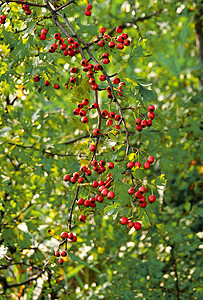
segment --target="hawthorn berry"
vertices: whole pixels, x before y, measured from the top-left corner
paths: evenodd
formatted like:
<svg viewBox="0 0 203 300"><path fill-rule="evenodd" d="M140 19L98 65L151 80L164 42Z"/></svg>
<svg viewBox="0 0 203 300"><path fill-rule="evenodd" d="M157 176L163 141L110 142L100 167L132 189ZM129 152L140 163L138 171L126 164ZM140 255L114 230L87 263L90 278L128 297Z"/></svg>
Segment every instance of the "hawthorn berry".
<svg viewBox="0 0 203 300"><path fill-rule="evenodd" d="M97 63L97 64L94 65L94 69L97 71L101 70L102 68L102 66L101 65Z"/></svg>
<svg viewBox="0 0 203 300"><path fill-rule="evenodd" d="M86 116L86 111L84 110L80 110L79 115L82 117Z"/></svg>
<svg viewBox="0 0 203 300"><path fill-rule="evenodd" d="M0 18L0 24L5 24L6 16L5 15L1 15Z"/></svg>
<svg viewBox="0 0 203 300"><path fill-rule="evenodd" d="M118 43L117 46L118 49L121 50L125 47L124 46L123 43Z"/></svg>
<svg viewBox="0 0 203 300"><path fill-rule="evenodd" d="M105 117L108 115L108 111L107 110L103 110L101 113L102 116Z"/></svg>
<svg viewBox="0 0 203 300"><path fill-rule="evenodd" d="M152 122L151 119L148 119L147 121L147 125L148 127L152 126Z"/></svg>
<svg viewBox="0 0 203 300"><path fill-rule="evenodd" d="M70 72L72 73L76 73L77 72L77 68L75 67L71 67Z"/></svg>
<svg viewBox="0 0 203 300"><path fill-rule="evenodd" d="M73 113L75 115L79 115L80 109L78 108L74 110Z"/></svg>
<svg viewBox="0 0 203 300"><path fill-rule="evenodd" d="M144 186L140 186L139 188L139 192L143 194L147 191L146 190Z"/></svg>
<svg viewBox="0 0 203 300"><path fill-rule="evenodd" d="M144 169L149 169L150 167L150 163L148 161L144 163Z"/></svg>
<svg viewBox="0 0 203 300"><path fill-rule="evenodd" d="M59 257L58 262L61 266L62 265L64 261L61 257L60 259Z"/></svg>
<svg viewBox="0 0 203 300"><path fill-rule="evenodd" d="M74 178L79 178L80 176L81 175L77 172L74 172L73 175Z"/></svg>
<svg viewBox="0 0 203 300"><path fill-rule="evenodd" d="M120 83L120 79L117 77L113 79L113 84L119 84Z"/></svg>
<svg viewBox="0 0 203 300"><path fill-rule="evenodd" d="M80 177L78 179L78 183L80 184L84 183L84 178Z"/></svg>
<svg viewBox="0 0 203 300"><path fill-rule="evenodd" d="M125 41L124 39L124 44L125 46L129 46L131 42L129 41L131 40L126 39Z"/></svg>
<svg viewBox="0 0 203 300"><path fill-rule="evenodd" d="M154 112L155 108L153 105L149 105L148 108L149 113L150 112Z"/></svg>
<svg viewBox="0 0 203 300"><path fill-rule="evenodd" d="M54 86L54 89L59 89L61 87L57 84L54 84L53 88Z"/></svg>
<svg viewBox="0 0 203 300"><path fill-rule="evenodd" d="M141 119L140 118L136 118L135 123L138 125L142 124L141 123Z"/></svg>
<svg viewBox="0 0 203 300"><path fill-rule="evenodd" d="M115 128L119 130L120 129L120 125L116 125L118 124L114 125Z"/></svg>
<svg viewBox="0 0 203 300"><path fill-rule="evenodd" d="M85 200L82 198L80 198L77 202L78 205L83 205Z"/></svg>
<svg viewBox="0 0 203 300"><path fill-rule="evenodd" d="M107 164L107 166L109 169L113 169L114 167L114 163L110 162Z"/></svg>
<svg viewBox="0 0 203 300"><path fill-rule="evenodd" d="M69 174L66 174L63 179L65 182L70 181L70 177L71 178Z"/></svg>
<svg viewBox="0 0 203 300"><path fill-rule="evenodd" d="M120 115L116 115L115 118L116 121L120 121L121 120L121 116Z"/></svg>
<svg viewBox="0 0 203 300"><path fill-rule="evenodd" d="M95 83L91 85L91 87L93 90L97 90L98 89L98 85Z"/></svg>
<svg viewBox="0 0 203 300"><path fill-rule="evenodd" d="M148 115L149 120L150 119L154 119L155 117L155 113L153 112L149 112Z"/></svg>
<svg viewBox="0 0 203 300"><path fill-rule="evenodd" d="M98 44L99 47L103 47L105 44L106 43L102 40L101 39L98 43Z"/></svg>
<svg viewBox="0 0 203 300"><path fill-rule="evenodd" d="M91 16L91 11L90 10L86 10L85 13L86 16Z"/></svg>
<svg viewBox="0 0 203 300"><path fill-rule="evenodd" d="M74 234L73 237L71 240L72 242L76 242L77 240L77 238Z"/></svg>
<svg viewBox="0 0 203 300"><path fill-rule="evenodd" d="M74 184L77 182L77 178L73 177L72 177L70 181L73 185Z"/></svg>
<svg viewBox="0 0 203 300"><path fill-rule="evenodd" d="M110 48L114 48L115 46L115 42L114 41L110 41L108 44L108 45Z"/></svg>
<svg viewBox="0 0 203 300"><path fill-rule="evenodd" d="M128 222L128 218L126 217L122 217L123 218L120 218L119 222L121 223L119 224L126 225Z"/></svg>
<svg viewBox="0 0 203 300"><path fill-rule="evenodd" d="M137 161L136 163L135 161L135 166L139 167L140 168L141 167L141 163Z"/></svg>
<svg viewBox="0 0 203 300"><path fill-rule="evenodd" d="M132 220L128 220L127 226L129 229L133 227L134 224Z"/></svg>
<svg viewBox="0 0 203 300"><path fill-rule="evenodd" d="M141 195L140 191L138 191L135 193L135 197L139 199L142 197L142 193Z"/></svg>
<svg viewBox="0 0 203 300"><path fill-rule="evenodd" d="M121 35L117 37L117 41L120 43L122 43L124 40L123 36Z"/></svg>
<svg viewBox="0 0 203 300"><path fill-rule="evenodd" d="M68 41L69 44L73 44L74 43L74 39L71 37L69 37L67 41Z"/></svg>
<svg viewBox="0 0 203 300"><path fill-rule="evenodd" d="M85 215L80 215L79 218L80 223L81 222L85 222L86 218Z"/></svg>
<svg viewBox="0 0 203 300"><path fill-rule="evenodd" d="M68 238L72 240L74 236L73 233L69 232L71 233L68 233Z"/></svg>
<svg viewBox="0 0 203 300"><path fill-rule="evenodd" d="M70 77L70 83L73 84L76 82L76 78L72 77Z"/></svg>
<svg viewBox="0 0 203 300"><path fill-rule="evenodd" d="M46 38L46 34L39 34L39 39L41 40L45 40Z"/></svg>
<svg viewBox="0 0 203 300"><path fill-rule="evenodd" d="M93 135L98 136L100 134L100 130L97 128L93 130Z"/></svg>
<svg viewBox="0 0 203 300"><path fill-rule="evenodd" d="M109 191L109 190L105 188L101 191L101 195L105 197L108 195Z"/></svg>
<svg viewBox="0 0 203 300"><path fill-rule="evenodd" d="M90 205L90 201L89 200L85 200L84 202L84 206L87 207L91 206Z"/></svg>
<svg viewBox="0 0 203 300"><path fill-rule="evenodd" d="M156 199L155 195L150 195L148 198L148 202L150 203L154 203L156 200Z"/></svg>
<svg viewBox="0 0 203 300"><path fill-rule="evenodd" d="M92 171L90 170L88 170L85 172L86 176L91 176L92 175Z"/></svg>
<svg viewBox="0 0 203 300"><path fill-rule="evenodd" d="M128 37L128 34L124 33L121 34L121 35L125 41Z"/></svg>
<svg viewBox="0 0 203 300"><path fill-rule="evenodd" d="M73 43L73 47L77 49L78 47L79 49L80 44L76 41Z"/></svg>
<svg viewBox="0 0 203 300"><path fill-rule="evenodd" d="M140 202L140 206L141 208L145 208L147 206L147 202L145 200L144 202Z"/></svg>
<svg viewBox="0 0 203 300"><path fill-rule="evenodd" d="M112 119L108 119L106 123L107 126L111 126L113 124L113 120Z"/></svg>
<svg viewBox="0 0 203 300"><path fill-rule="evenodd" d="M109 111L108 117L111 118L115 118L115 112L111 111L110 113Z"/></svg>
<svg viewBox="0 0 203 300"><path fill-rule="evenodd" d="M67 256L67 252L64 250L63 251L62 250L60 254L62 257L66 257Z"/></svg>
<svg viewBox="0 0 203 300"><path fill-rule="evenodd" d="M89 81L90 84L93 85L96 83L96 82L94 78L90 78Z"/></svg>
<svg viewBox="0 0 203 300"><path fill-rule="evenodd" d="M112 191L110 191L107 195L108 200L109 199L113 199L115 197L115 193Z"/></svg>
<svg viewBox="0 0 203 300"><path fill-rule="evenodd" d="M154 162L154 157L153 156L149 156L147 159L147 160L150 164Z"/></svg>
<svg viewBox="0 0 203 300"><path fill-rule="evenodd" d="M41 34L45 34L45 36L48 32L49 31L45 28L44 27L41 31Z"/></svg>
<svg viewBox="0 0 203 300"><path fill-rule="evenodd" d="M60 255L61 254L57 251L54 251L54 256L59 257Z"/></svg>
<svg viewBox="0 0 203 300"><path fill-rule="evenodd" d="M138 202L145 202L146 198L143 194L138 200L140 201Z"/></svg>
<svg viewBox="0 0 203 300"><path fill-rule="evenodd" d="M66 232L62 232L61 234L61 238L64 239L68 237L68 233Z"/></svg>
<svg viewBox="0 0 203 300"><path fill-rule="evenodd" d="M100 75L99 78L100 81L105 81L106 80L106 76L104 75Z"/></svg>
<svg viewBox="0 0 203 300"><path fill-rule="evenodd" d="M65 44L61 44L60 47L61 50L65 50L67 47L67 45Z"/></svg>
<svg viewBox="0 0 203 300"><path fill-rule="evenodd" d="M101 203L104 201L104 198L101 196L99 196L97 200L100 204Z"/></svg>
<svg viewBox="0 0 203 300"><path fill-rule="evenodd" d="M99 31L102 35L103 34L106 32L106 28L102 27L101 27Z"/></svg>
<svg viewBox="0 0 203 300"><path fill-rule="evenodd" d="M135 222L134 225L135 230L137 231L141 229L141 224L139 222Z"/></svg>
<svg viewBox="0 0 203 300"><path fill-rule="evenodd" d="M132 186L129 190L128 188L128 194L133 195L135 192L135 190Z"/></svg>
<svg viewBox="0 0 203 300"><path fill-rule="evenodd" d="M88 61L85 59L84 59L80 62L83 67L88 65Z"/></svg>
<svg viewBox="0 0 203 300"><path fill-rule="evenodd" d="M96 188L97 188L99 184L98 183L97 181L94 181L92 184L93 187Z"/></svg>
<svg viewBox="0 0 203 300"><path fill-rule="evenodd" d="M40 80L40 76L36 75L34 78L35 83L36 82L39 82Z"/></svg>
<svg viewBox="0 0 203 300"><path fill-rule="evenodd" d="M104 58L106 59L103 59L103 64L108 64L110 62L108 58Z"/></svg>
<svg viewBox="0 0 203 300"><path fill-rule="evenodd" d="M127 163L127 168L131 169L135 166L134 162L130 161Z"/></svg>
<svg viewBox="0 0 203 300"><path fill-rule="evenodd" d="M107 53L103 53L102 56L102 58L108 58L109 56L109 54Z"/></svg>
<svg viewBox="0 0 203 300"><path fill-rule="evenodd" d="M112 38L107 34L106 33L103 37L104 39L108 41L109 40Z"/></svg>
<svg viewBox="0 0 203 300"><path fill-rule="evenodd" d="M146 120L142 120L141 123L141 125L144 129L147 125L147 121Z"/></svg>
<svg viewBox="0 0 203 300"><path fill-rule="evenodd" d="M142 131L143 127L140 125L136 125L136 130L141 131Z"/></svg>
<svg viewBox="0 0 203 300"><path fill-rule="evenodd" d="M46 80L44 83L45 86L49 86L50 84L50 82Z"/></svg>
<svg viewBox="0 0 203 300"><path fill-rule="evenodd" d="M87 99L83 99L82 102L83 105L86 106L89 104L89 100Z"/></svg>
<svg viewBox="0 0 203 300"><path fill-rule="evenodd" d="M119 33L121 33L123 31L123 27L121 26L117 26L116 28L116 32Z"/></svg>

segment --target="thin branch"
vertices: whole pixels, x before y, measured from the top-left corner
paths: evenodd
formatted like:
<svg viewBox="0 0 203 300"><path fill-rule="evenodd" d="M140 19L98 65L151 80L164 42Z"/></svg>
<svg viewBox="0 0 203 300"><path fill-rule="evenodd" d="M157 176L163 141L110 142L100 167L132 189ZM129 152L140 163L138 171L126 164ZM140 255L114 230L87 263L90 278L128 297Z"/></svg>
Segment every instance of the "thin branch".
<svg viewBox="0 0 203 300"><path fill-rule="evenodd" d="M80 187L79 185L76 190L75 198L74 199L71 206L70 211L70 215L68 221L69 227L70 232L72 228L72 217L74 206L77 200L78 200L78 196Z"/></svg>
<svg viewBox="0 0 203 300"><path fill-rule="evenodd" d="M31 6L40 7L45 8L46 6L47 5L38 4L30 2L18 0L4 0L1 2L9 4L11 2L17 3L20 4L25 4Z"/></svg>
<svg viewBox="0 0 203 300"><path fill-rule="evenodd" d="M55 12L59 12L58 11L63 9L72 3L76 2L74 1L76 0L71 0L66 3L55 9Z"/></svg>

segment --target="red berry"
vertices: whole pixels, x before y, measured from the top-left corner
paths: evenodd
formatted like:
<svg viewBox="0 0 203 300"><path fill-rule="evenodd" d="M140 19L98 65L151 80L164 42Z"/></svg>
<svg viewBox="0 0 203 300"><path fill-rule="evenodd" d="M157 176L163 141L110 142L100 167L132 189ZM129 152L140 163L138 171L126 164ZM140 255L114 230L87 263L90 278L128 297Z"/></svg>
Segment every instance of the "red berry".
<svg viewBox="0 0 203 300"><path fill-rule="evenodd" d="M108 58L104 58L106 59L103 59L103 63L106 64L108 64L110 62Z"/></svg>
<svg viewBox="0 0 203 300"><path fill-rule="evenodd" d="M78 108L73 111L74 115L79 115L80 109Z"/></svg>
<svg viewBox="0 0 203 300"><path fill-rule="evenodd" d="M138 200L140 201L138 202L143 202L141 203L145 202L146 198L143 194Z"/></svg>
<svg viewBox="0 0 203 300"><path fill-rule="evenodd" d="M110 162L107 164L107 166L109 169L113 169L114 167L114 163Z"/></svg>
<svg viewBox="0 0 203 300"><path fill-rule="evenodd" d="M59 257L58 262L61 266L62 265L64 261L61 257L60 259Z"/></svg>
<svg viewBox="0 0 203 300"><path fill-rule="evenodd" d="M93 134L96 136L98 136L100 134L100 130L96 128L96 129L93 130Z"/></svg>
<svg viewBox="0 0 203 300"><path fill-rule="evenodd" d="M84 183L84 178L80 177L78 179L78 183L80 184Z"/></svg>
<svg viewBox="0 0 203 300"><path fill-rule="evenodd" d="M40 76L36 75L34 78L35 83L36 82L39 82L40 80Z"/></svg>
<svg viewBox="0 0 203 300"><path fill-rule="evenodd" d="M121 120L121 116L120 115L116 115L115 118L116 121L120 121Z"/></svg>
<svg viewBox="0 0 203 300"><path fill-rule="evenodd" d="M147 125L147 121L146 120L142 120L141 123L141 125L144 129Z"/></svg>
<svg viewBox="0 0 203 300"><path fill-rule="evenodd" d="M80 45L77 41L73 43L73 47L77 49L77 47L78 49Z"/></svg>
<svg viewBox="0 0 203 300"><path fill-rule="evenodd" d="M91 108L95 108L94 109L98 108L98 103L93 103Z"/></svg>
<svg viewBox="0 0 203 300"><path fill-rule="evenodd" d="M91 10L92 9L92 5L88 4L87 6L87 10Z"/></svg>
<svg viewBox="0 0 203 300"><path fill-rule="evenodd" d="M76 242L77 240L77 238L74 234L73 237L71 240L72 242Z"/></svg>
<svg viewBox="0 0 203 300"><path fill-rule="evenodd" d="M94 75L94 74L91 70L87 72L87 76L88 78L92 78Z"/></svg>
<svg viewBox="0 0 203 300"><path fill-rule="evenodd" d="M54 256L59 257L60 255L61 254L57 251L55 251L54 254Z"/></svg>
<svg viewBox="0 0 203 300"><path fill-rule="evenodd" d="M99 78L100 81L105 81L106 80L106 76L104 75L100 75Z"/></svg>
<svg viewBox="0 0 203 300"><path fill-rule="evenodd" d="M108 45L110 48L114 48L115 46L115 42L114 41L110 41L108 44Z"/></svg>
<svg viewBox="0 0 203 300"><path fill-rule="evenodd" d="M87 207L91 206L90 205L90 201L89 200L85 200L84 202L84 206Z"/></svg>
<svg viewBox="0 0 203 300"><path fill-rule="evenodd" d="M136 125L136 130L141 131L142 131L143 127L140 125Z"/></svg>
<svg viewBox="0 0 203 300"><path fill-rule="evenodd" d="M141 224L139 222L135 222L134 225L135 230L137 230L137 231L141 229Z"/></svg>
<svg viewBox="0 0 203 300"><path fill-rule="evenodd" d="M90 10L86 10L85 13L86 16L91 16L91 11Z"/></svg>
<svg viewBox="0 0 203 300"><path fill-rule="evenodd" d="M94 67L95 70L98 71L102 69L102 66L99 64L95 64Z"/></svg>
<svg viewBox="0 0 203 300"><path fill-rule="evenodd" d="M136 166L140 168L141 167L141 163L139 162L135 162L135 166Z"/></svg>
<svg viewBox="0 0 203 300"><path fill-rule="evenodd" d="M147 160L150 164L154 162L154 157L153 156L149 156L147 159Z"/></svg>
<svg viewBox="0 0 203 300"><path fill-rule="evenodd" d="M78 103L77 106L77 108L82 109L83 108L83 104L82 103Z"/></svg>
<svg viewBox="0 0 203 300"><path fill-rule="evenodd" d="M123 43L118 43L117 46L118 49L121 50L125 47L124 46Z"/></svg>
<svg viewBox="0 0 203 300"><path fill-rule="evenodd" d="M65 50L67 47L67 45L65 44L61 44L60 47L61 50Z"/></svg>
<svg viewBox="0 0 203 300"><path fill-rule="evenodd" d="M148 119L147 121L147 125L148 127L152 126L152 122L151 119Z"/></svg>
<svg viewBox="0 0 203 300"><path fill-rule="evenodd" d="M123 31L123 27L121 26L117 26L116 28L116 32L119 33L121 33Z"/></svg>
<svg viewBox="0 0 203 300"><path fill-rule="evenodd" d="M104 201L104 198L101 196L99 196L97 200L100 204L101 203Z"/></svg>
<svg viewBox="0 0 203 300"><path fill-rule="evenodd" d="M73 84L76 82L76 78L72 77L70 77L70 83Z"/></svg>
<svg viewBox="0 0 203 300"><path fill-rule="evenodd" d="M148 161L144 163L144 169L149 169L150 167L150 163Z"/></svg>
<svg viewBox="0 0 203 300"><path fill-rule="evenodd" d="M148 202L150 203L154 203L156 201L156 197L154 195L150 195L148 198Z"/></svg>
<svg viewBox="0 0 203 300"><path fill-rule="evenodd" d="M129 229L133 227L134 224L132 220L128 220L127 226Z"/></svg>
<svg viewBox="0 0 203 300"><path fill-rule="evenodd" d="M102 116L105 117L108 115L108 111L107 110L103 110L101 113Z"/></svg>
<svg viewBox="0 0 203 300"><path fill-rule="evenodd" d="M119 222L120 220L120 224L125 225L128 223L128 218L127 217L124 217L120 218Z"/></svg>
<svg viewBox="0 0 203 300"><path fill-rule="evenodd" d="M139 192L143 194L144 192L145 194L146 190L144 186L140 186L139 188Z"/></svg>
<svg viewBox="0 0 203 300"><path fill-rule="evenodd" d="M63 179L65 182L70 181L70 175L68 174L66 174Z"/></svg>
<svg viewBox="0 0 203 300"><path fill-rule="evenodd" d="M124 40L123 36L121 35L117 37L117 41L120 43L122 43Z"/></svg>
<svg viewBox="0 0 203 300"><path fill-rule="evenodd" d="M104 39L108 41L109 40L112 38L107 34L106 33L103 37Z"/></svg>
<svg viewBox="0 0 203 300"><path fill-rule="evenodd" d="M61 38L61 34L59 33L55 33L54 36L55 39L59 40Z"/></svg>
<svg viewBox="0 0 203 300"><path fill-rule="evenodd" d="M79 115L82 117L86 116L86 111L84 110L80 110Z"/></svg>
<svg viewBox="0 0 203 300"><path fill-rule="evenodd" d="M68 238L72 240L74 236L73 233L69 232L71 233L68 233Z"/></svg>
<svg viewBox="0 0 203 300"><path fill-rule="evenodd" d="M121 36L122 36L124 40L128 38L128 34L124 33L122 33Z"/></svg>
<svg viewBox="0 0 203 300"><path fill-rule="evenodd" d="M67 41L68 41L69 44L73 44L74 43L74 39L71 37L69 37Z"/></svg>
<svg viewBox="0 0 203 300"><path fill-rule="evenodd" d="M89 81L90 84L93 85L96 83L96 82L94 78L90 78Z"/></svg>
<svg viewBox="0 0 203 300"><path fill-rule="evenodd" d="M100 33L104 34L106 32L106 28L102 27L101 27L99 31L100 31Z"/></svg>
<svg viewBox="0 0 203 300"><path fill-rule="evenodd" d="M149 120L150 119L154 119L155 117L155 113L153 112L149 112L148 115Z"/></svg>
<svg viewBox="0 0 203 300"><path fill-rule="evenodd" d="M106 162L103 160L102 159L99 163L100 166L105 166Z"/></svg>
<svg viewBox="0 0 203 300"><path fill-rule="evenodd" d="M85 222L86 217L84 216L86 215L80 215L79 218L80 223L81 222Z"/></svg>
<svg viewBox="0 0 203 300"><path fill-rule="evenodd" d="M127 168L128 168L132 169L135 165L134 162L130 161L127 163Z"/></svg>
<svg viewBox="0 0 203 300"><path fill-rule="evenodd" d="M92 144L91 146L90 144L89 150L93 152L95 152L97 148L96 145Z"/></svg>
<svg viewBox="0 0 203 300"><path fill-rule="evenodd" d="M113 84L119 84L120 83L120 79L117 77L113 79Z"/></svg>
<svg viewBox="0 0 203 300"><path fill-rule="evenodd" d="M40 40L45 40L46 39L46 35L44 34L40 34L39 37Z"/></svg>
<svg viewBox="0 0 203 300"><path fill-rule="evenodd" d="M80 62L83 67L88 65L88 61L85 59L84 59Z"/></svg>
<svg viewBox="0 0 203 300"><path fill-rule="evenodd" d="M98 187L98 182L96 181L95 180L92 184L93 187L96 188Z"/></svg>
<svg viewBox="0 0 203 300"><path fill-rule="evenodd" d="M102 40L101 39L98 43L98 44L99 47L103 47L105 44L106 43Z"/></svg>
<svg viewBox="0 0 203 300"><path fill-rule="evenodd" d="M147 206L147 202L145 200L144 202L140 202L140 206L141 208L145 208Z"/></svg>
<svg viewBox="0 0 203 300"><path fill-rule="evenodd" d="M86 176L91 176L92 172L91 170L88 170L85 172Z"/></svg>
<svg viewBox="0 0 203 300"><path fill-rule="evenodd" d="M82 198L80 198L77 202L78 205L83 205L84 203L84 199Z"/></svg>
<svg viewBox="0 0 203 300"><path fill-rule="evenodd" d="M141 124L141 119L139 118L138 117L135 121L135 122L137 125Z"/></svg>
<svg viewBox="0 0 203 300"><path fill-rule="evenodd" d="M103 53L102 56L102 58L108 58L109 56L109 54L107 53Z"/></svg>
<svg viewBox="0 0 203 300"><path fill-rule="evenodd" d="M83 105L85 106L89 104L89 100L87 99L83 99L82 102Z"/></svg>
<svg viewBox="0 0 203 300"><path fill-rule="evenodd" d="M109 199L113 199L115 197L115 193L112 191L110 191L107 195L108 200Z"/></svg>
<svg viewBox="0 0 203 300"><path fill-rule="evenodd" d="M44 27L41 31L41 34L45 34L45 36L48 32L49 31L45 28Z"/></svg>
<svg viewBox="0 0 203 300"><path fill-rule="evenodd" d="M120 125L114 125L115 128L119 130L120 129Z"/></svg>
<svg viewBox="0 0 203 300"><path fill-rule="evenodd" d="M49 86L50 84L50 82L46 80L44 83L45 86Z"/></svg>
<svg viewBox="0 0 203 300"><path fill-rule="evenodd" d="M98 89L98 85L95 83L91 85L91 87L93 90L97 90Z"/></svg>
<svg viewBox="0 0 203 300"><path fill-rule="evenodd" d="M128 40L124 40L124 44L125 46L129 46L131 42L129 41L131 40L126 39Z"/></svg>
<svg viewBox="0 0 203 300"><path fill-rule="evenodd" d="M108 119L106 123L107 126L111 126L113 124L113 120L112 119Z"/></svg>
<svg viewBox="0 0 203 300"><path fill-rule="evenodd" d="M128 190L128 194L133 195L135 193L135 189L132 187Z"/></svg>
<svg viewBox="0 0 203 300"><path fill-rule="evenodd" d="M135 193L135 197L139 199L142 197L142 193L141 195L140 191L138 191Z"/></svg>
<svg viewBox="0 0 203 300"><path fill-rule="evenodd" d="M57 84L54 84L53 88L54 86L54 89L59 89L61 87Z"/></svg>
<svg viewBox="0 0 203 300"><path fill-rule="evenodd" d="M109 190L105 188L101 191L101 195L105 197L108 195L109 191Z"/></svg>
<svg viewBox="0 0 203 300"><path fill-rule="evenodd" d="M149 113L150 112L154 112L155 108L153 105L149 105L148 108Z"/></svg>
<svg viewBox="0 0 203 300"><path fill-rule="evenodd" d="M62 232L61 235L62 240L63 239L68 238L68 233L66 232Z"/></svg>
<svg viewBox="0 0 203 300"><path fill-rule="evenodd" d="M64 250L59 254L63 257L67 256L67 252Z"/></svg>
<svg viewBox="0 0 203 300"><path fill-rule="evenodd" d="M71 67L70 72L72 73L76 73L77 72L77 68L73 67Z"/></svg>
<svg viewBox="0 0 203 300"><path fill-rule="evenodd" d="M77 172L74 172L73 175L74 178L79 178L80 176L81 175Z"/></svg>
<svg viewBox="0 0 203 300"><path fill-rule="evenodd" d="M115 118L115 112L111 111L110 113L109 111L108 117L111 118Z"/></svg>

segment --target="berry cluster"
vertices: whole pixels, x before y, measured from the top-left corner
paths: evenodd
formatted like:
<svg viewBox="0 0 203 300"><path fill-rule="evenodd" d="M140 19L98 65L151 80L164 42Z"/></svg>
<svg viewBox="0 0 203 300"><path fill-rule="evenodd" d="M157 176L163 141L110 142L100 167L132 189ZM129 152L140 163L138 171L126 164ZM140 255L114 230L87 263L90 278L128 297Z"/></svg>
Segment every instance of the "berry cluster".
<svg viewBox="0 0 203 300"><path fill-rule="evenodd" d="M62 243L67 243L68 239L69 240L73 242L76 242L77 240L76 234L75 236L72 232L66 233L68 232L63 232L61 233ZM54 250L54 256L56 257L60 257L61 255L61 258L58 259L58 263L61 265L62 265L64 261L62 257L65 257L67 256L67 251L63 250L60 253L58 248L55 252Z"/></svg>
<svg viewBox="0 0 203 300"><path fill-rule="evenodd" d="M92 5L88 4L86 8L85 15L87 16L91 16Z"/></svg>
<svg viewBox="0 0 203 300"><path fill-rule="evenodd" d="M111 38L108 34L105 34L106 30L106 28L104 27L100 28L100 32L102 35L102 39L98 43L99 47L101 47L105 46L105 41L109 42L108 43L109 48L113 49L113 48L117 47L117 49L121 50L125 47L123 46L129 46L131 42L130 41L128 38L128 34L126 33L122 33L123 29L123 27L121 26L117 26L116 28L116 32L120 34L121 33L123 34L119 35L112 39ZM109 57L104 57L103 63L105 64L109 63L108 58ZM105 59L105 63L104 61Z"/></svg>
<svg viewBox="0 0 203 300"><path fill-rule="evenodd" d="M27 4L22 4L22 8L26 13L26 15L31 15L32 12L29 5Z"/></svg>
<svg viewBox="0 0 203 300"><path fill-rule="evenodd" d="M6 16L5 15L1 15L0 18L0 24L5 24L6 18Z"/></svg>
<svg viewBox="0 0 203 300"><path fill-rule="evenodd" d="M141 224L138 222L134 222L126 217L122 217L121 219L120 217L120 224L123 225L127 225L127 226L129 229L133 227L134 225L135 230L138 231L141 229Z"/></svg>
<svg viewBox="0 0 203 300"><path fill-rule="evenodd" d="M131 169L137 166L138 167L140 168L141 167L141 163L139 161L133 162L134 161L129 161L127 164L127 168ZM144 162L144 169L149 169L151 164L154 162L154 157L152 156L150 156L148 157L146 162Z"/></svg>
<svg viewBox="0 0 203 300"><path fill-rule="evenodd" d="M155 117L155 112L154 114L155 107L153 105L149 105L148 108L148 119L143 118L145 119L142 120L141 118L136 118L135 122L136 124L136 130L138 131L142 131L143 128L147 127L151 127L152 125L152 121Z"/></svg>

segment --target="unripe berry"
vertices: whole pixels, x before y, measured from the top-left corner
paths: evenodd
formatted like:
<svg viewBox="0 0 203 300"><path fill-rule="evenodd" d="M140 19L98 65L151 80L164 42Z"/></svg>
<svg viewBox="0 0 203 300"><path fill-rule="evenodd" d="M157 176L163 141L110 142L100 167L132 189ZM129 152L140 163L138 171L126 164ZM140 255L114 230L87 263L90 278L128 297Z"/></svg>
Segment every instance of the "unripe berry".
<svg viewBox="0 0 203 300"><path fill-rule="evenodd" d="M127 163L127 168L128 168L132 169L135 165L134 162L130 161Z"/></svg>
<svg viewBox="0 0 203 300"><path fill-rule="evenodd" d="M141 229L141 224L139 222L135 222L134 225L135 230L137 231Z"/></svg>
<svg viewBox="0 0 203 300"><path fill-rule="evenodd" d="M59 254L63 257L66 257L67 256L67 252L64 250Z"/></svg>
<svg viewBox="0 0 203 300"><path fill-rule="evenodd" d="M85 222L86 218L85 215L80 215L79 218L80 223L81 222Z"/></svg>
<svg viewBox="0 0 203 300"><path fill-rule="evenodd" d="M150 167L150 163L148 161L144 163L144 169L149 169Z"/></svg>
<svg viewBox="0 0 203 300"><path fill-rule="evenodd" d="M120 220L120 224L125 225L128 223L128 218L127 217L124 217L120 218L119 222Z"/></svg>
<svg viewBox="0 0 203 300"><path fill-rule="evenodd" d="M150 195L148 198L148 202L150 203L154 203L156 200L156 199L155 195Z"/></svg>
<svg viewBox="0 0 203 300"><path fill-rule="evenodd" d="M61 235L62 240L63 239L68 238L68 233L66 232L62 232Z"/></svg>

